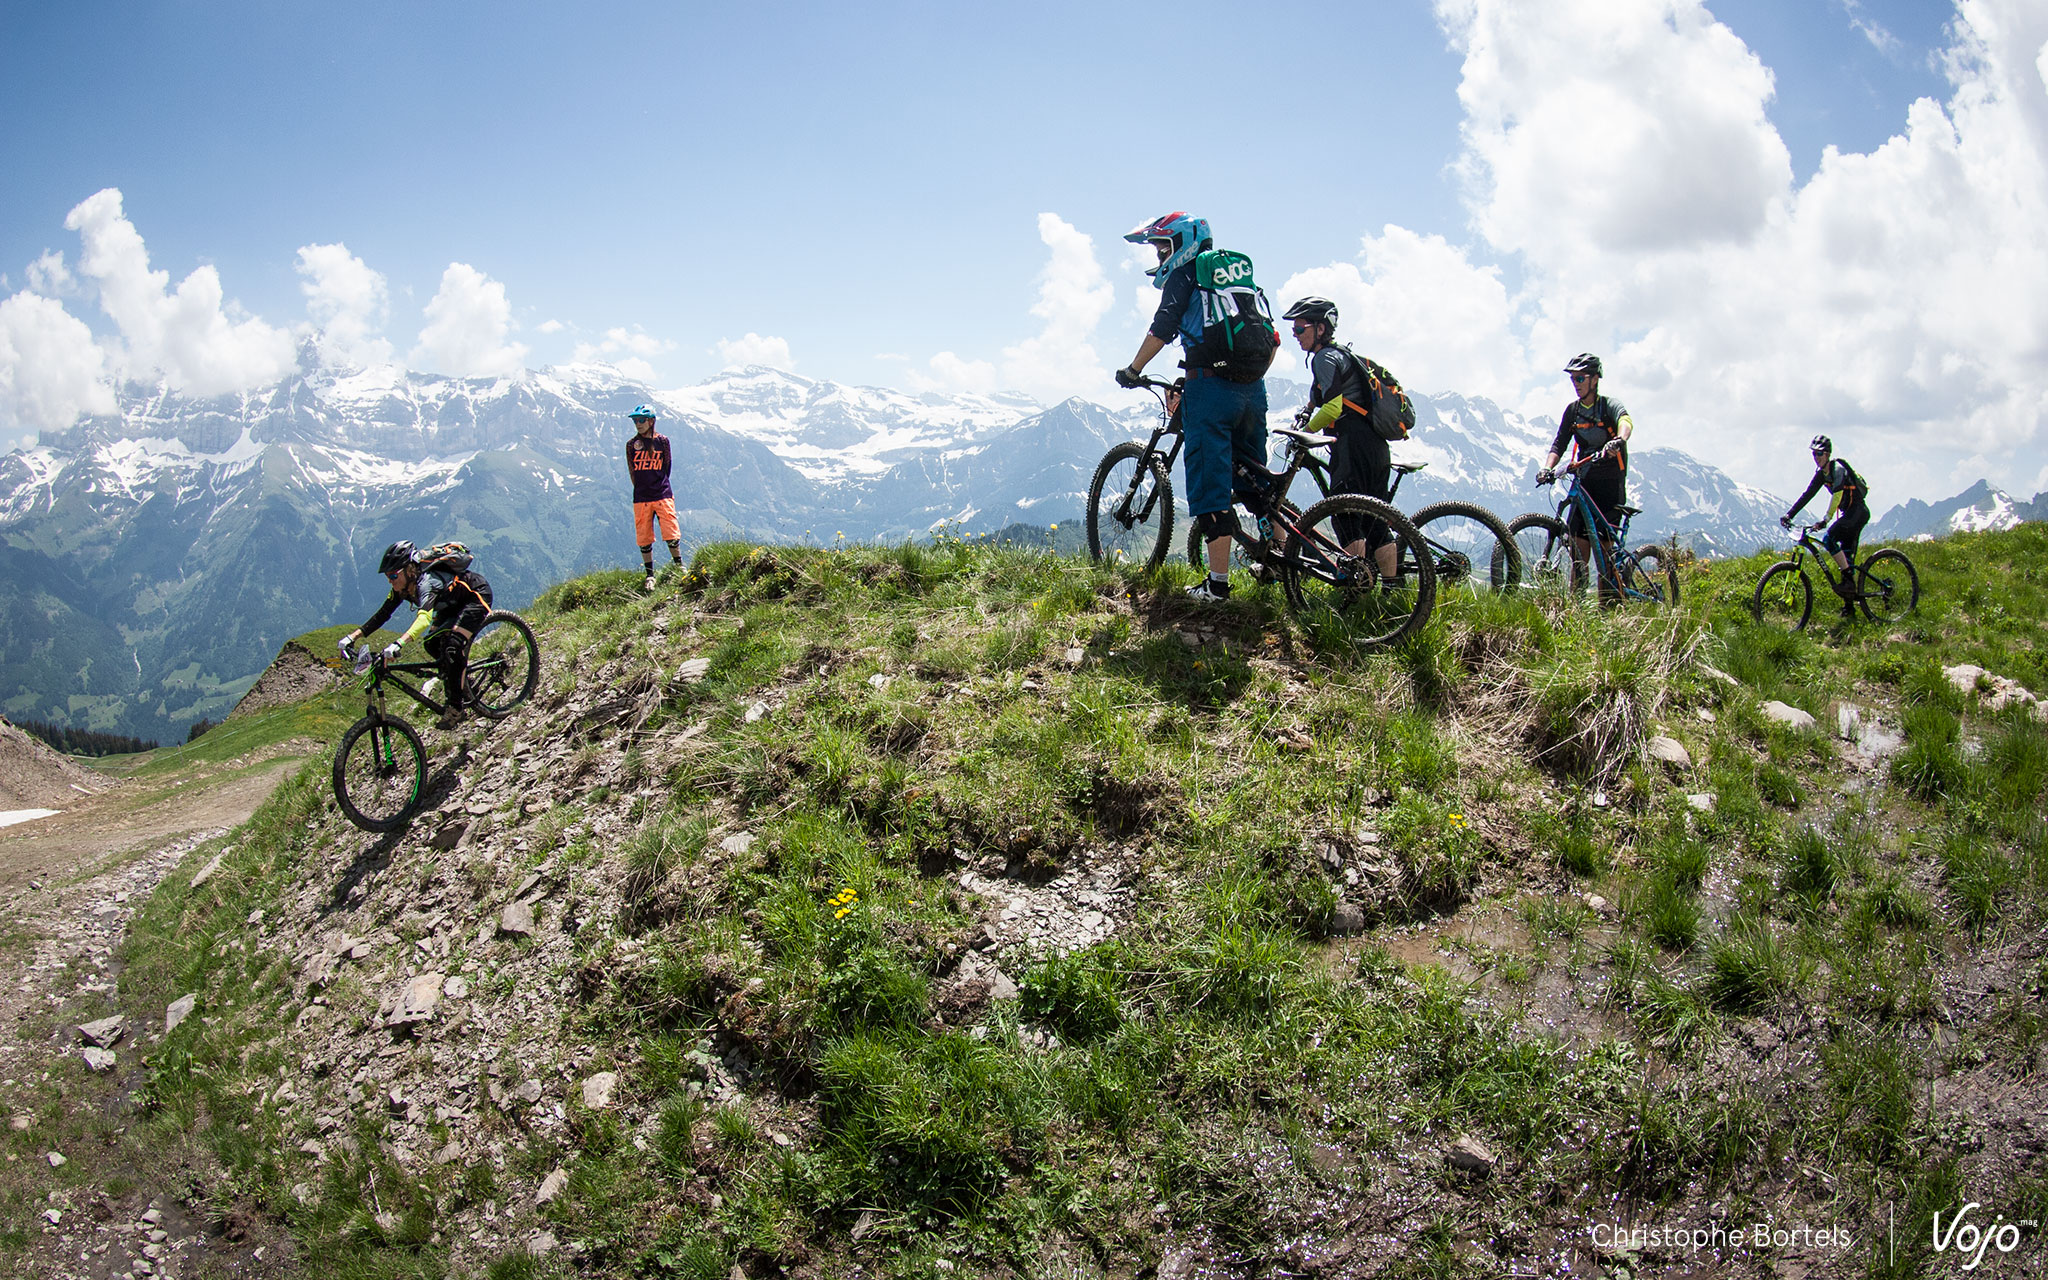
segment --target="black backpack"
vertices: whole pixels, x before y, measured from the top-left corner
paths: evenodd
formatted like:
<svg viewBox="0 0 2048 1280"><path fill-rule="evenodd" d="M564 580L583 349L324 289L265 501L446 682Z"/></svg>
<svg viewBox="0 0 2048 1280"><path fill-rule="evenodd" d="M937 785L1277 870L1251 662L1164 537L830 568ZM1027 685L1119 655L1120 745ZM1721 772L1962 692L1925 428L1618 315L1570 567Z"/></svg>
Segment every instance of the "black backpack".
<svg viewBox="0 0 2048 1280"><path fill-rule="evenodd" d="M1417 421L1412 402L1391 372L1371 359L1359 355L1346 346L1340 344L1335 347L1351 359L1370 399L1370 405L1358 405L1347 401L1347 406L1365 418L1376 435L1390 443L1408 439Z"/></svg>
<svg viewBox="0 0 2048 1280"><path fill-rule="evenodd" d="M1212 249L1201 252L1195 260L1196 300L1202 309L1203 327L1200 337L1189 352L1186 364L1191 371L1201 370L1241 384L1263 379L1279 348L1279 335L1264 293L1255 285L1251 260L1241 253Z"/></svg>

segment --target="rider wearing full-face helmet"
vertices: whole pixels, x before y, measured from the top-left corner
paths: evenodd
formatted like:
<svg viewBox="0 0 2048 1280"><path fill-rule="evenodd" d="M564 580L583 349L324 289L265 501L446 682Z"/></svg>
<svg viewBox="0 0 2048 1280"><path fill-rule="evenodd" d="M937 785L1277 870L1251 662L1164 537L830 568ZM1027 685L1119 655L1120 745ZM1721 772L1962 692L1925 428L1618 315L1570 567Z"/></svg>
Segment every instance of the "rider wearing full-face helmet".
<svg viewBox="0 0 2048 1280"><path fill-rule="evenodd" d="M491 610L492 592L486 579L470 567L470 556L451 543L438 556L421 550L408 540L398 540L385 549L378 568L391 586L386 598L370 619L338 642L346 655L357 639L380 629L402 603L412 603L419 612L405 633L382 650L386 661L395 660L404 644L425 635L424 647L440 668L447 705L439 724L450 729L464 719L464 685L469 644Z"/></svg>
<svg viewBox="0 0 2048 1280"><path fill-rule="evenodd" d="M1824 486L1833 495L1826 519L1832 521L1822 543L1842 572L1834 588L1841 597L1842 616L1853 617L1856 588L1852 569L1860 543L1860 536L1870 517L1865 483L1849 463L1833 455L1831 438L1817 434L1809 444L1816 469L1809 485L1779 522L1789 529L1798 513Z"/></svg>
<svg viewBox="0 0 2048 1280"><path fill-rule="evenodd" d="M1581 352L1564 366L1577 396L1565 409L1557 435L1538 475L1538 483L1550 483L1568 445L1578 459L1587 460L1580 470L1580 487L1610 527L1619 521L1626 498L1627 444L1635 424L1621 403L1598 393L1603 366L1598 356ZM1576 503L1569 514L1569 530L1574 539L1574 580L1582 580L1593 537ZM1598 588L1603 601L1619 601L1619 588L1603 578ZM1603 536L1607 561L1612 564L1612 550Z"/></svg>
<svg viewBox="0 0 2048 1280"><path fill-rule="evenodd" d="M1180 405L1186 451L1184 463L1189 509L1207 541L1208 578L1188 591L1192 599L1210 603L1228 598L1231 536L1237 525L1232 505L1232 478L1239 460L1263 467L1267 458L1266 425L1267 398L1263 378L1241 384L1202 368L1189 367ZM1145 366L1176 338L1190 354L1201 339L1204 323L1197 291L1195 259L1214 244L1207 221L1176 211L1145 223L1123 236L1127 241L1150 245L1158 254L1158 265L1147 272L1161 292L1161 300L1135 358L1115 376L1120 386L1135 387Z"/></svg>

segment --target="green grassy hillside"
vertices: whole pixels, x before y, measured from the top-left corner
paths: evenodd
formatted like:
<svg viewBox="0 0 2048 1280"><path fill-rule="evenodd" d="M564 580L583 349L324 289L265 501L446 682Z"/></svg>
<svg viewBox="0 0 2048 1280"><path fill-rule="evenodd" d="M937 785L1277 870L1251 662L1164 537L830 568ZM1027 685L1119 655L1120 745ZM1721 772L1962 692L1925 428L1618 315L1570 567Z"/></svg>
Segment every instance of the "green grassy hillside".
<svg viewBox="0 0 2048 1280"><path fill-rule="evenodd" d="M62 1139L103 1156L0 1182L0 1250L24 1247L45 1183L84 1189L137 1147L180 1152L191 1198L218 1222L269 1223L302 1273L326 1276L1355 1276L1588 1272L1914 1275L1933 1264L1931 1222L1973 1199L2010 1221L2048 1218L2043 1115L2048 729L2023 701L1990 710L1991 678L1955 683L1942 668L1968 662L2042 695L2048 532L2037 526L1911 546L1924 601L1905 623L1786 634L1750 624L1746 599L1767 559L1686 566L1683 609L1662 614L1454 599L1399 652L1358 654L1337 628L1297 626L1273 589L1249 586L1214 612L1183 604L1177 574L1142 578L1050 554L959 544L834 550L713 545L651 595L624 571L559 584L532 611L545 655L541 693L509 721L427 736L436 771L431 807L406 833L379 841L339 818L320 759L224 842L221 872L191 888L206 849L161 886L136 926L116 995L82 995L65 1016L146 1015L190 991L205 1011L149 1050L128 1118L76 1105L106 1084L75 1061L5 1093L33 1123L4 1137L23 1160ZM1848 1228L1846 1245L1617 1249L1593 1229L1611 1223ZM447 979L428 1020L391 1026L410 979ZM1771 718L1772 701L1812 714L1804 729Z"/></svg>

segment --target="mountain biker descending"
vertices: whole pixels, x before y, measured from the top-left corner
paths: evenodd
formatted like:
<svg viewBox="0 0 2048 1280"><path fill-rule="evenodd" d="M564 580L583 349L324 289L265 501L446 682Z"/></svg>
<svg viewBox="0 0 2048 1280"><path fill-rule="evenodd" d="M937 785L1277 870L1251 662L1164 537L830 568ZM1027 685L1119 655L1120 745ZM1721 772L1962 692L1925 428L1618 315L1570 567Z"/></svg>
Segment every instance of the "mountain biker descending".
<svg viewBox="0 0 2048 1280"><path fill-rule="evenodd" d="M1305 430L1336 436L1331 463L1331 492L1358 493L1384 501L1388 499L1391 462L1389 443L1370 427L1370 392L1363 369L1349 352L1333 343L1339 313L1336 304L1312 295L1296 302L1283 314L1308 360L1312 382ZM1397 547L1386 521L1339 515L1335 530L1349 555L1363 557L1370 550L1383 582L1397 578Z"/></svg>
<svg viewBox="0 0 2048 1280"><path fill-rule="evenodd" d="M1206 603L1228 600L1231 535L1237 526L1231 498L1236 461L1242 460L1263 467L1267 457L1266 419L1267 399L1263 378L1239 383L1183 361L1189 368L1180 404L1186 452L1184 462L1189 510L1207 542L1208 578L1188 590L1190 599ZM1137 387L1144 367L1176 337L1190 356L1201 337L1204 321L1197 293L1195 259L1214 244L1206 220L1174 211L1142 225L1123 236L1129 242L1150 244L1158 253L1158 266L1147 273L1161 292L1161 300L1135 358L1115 375L1120 387Z"/></svg>
<svg viewBox="0 0 2048 1280"><path fill-rule="evenodd" d="M1816 435L1809 446L1817 469L1807 488L1780 521L1781 526L1790 529L1799 511L1825 486L1833 496L1825 520L1832 521L1821 543L1842 572L1835 589L1841 598L1842 617L1853 618L1857 589L1854 583L1854 566L1861 534L1870 517L1865 483L1847 462L1832 456L1832 442L1827 435Z"/></svg>
<svg viewBox="0 0 2048 1280"><path fill-rule="evenodd" d="M1536 478L1539 484L1551 484L1568 442L1576 459L1586 460L1580 471L1580 486L1610 527L1620 521L1620 507L1626 503L1627 443L1635 426L1623 405L1598 393L1603 364L1597 356L1581 352L1564 366L1578 395L1564 410L1559 430ZM1593 539L1579 506L1573 503L1567 524L1574 543L1573 586L1583 583ZM1601 604L1619 604L1620 588L1606 574L1597 585ZM1602 537L1602 557L1612 566L1613 550L1610 538Z"/></svg>
<svg viewBox="0 0 2048 1280"><path fill-rule="evenodd" d="M469 644L490 611L492 592L487 581L470 567L468 553L431 560L410 541L400 540L387 547L378 567L390 584L389 594L371 618L338 642L345 656L358 638L378 631L402 603L413 603L419 612L401 638L381 651L386 661L395 660L404 644L425 634L425 649L437 663L446 693L446 709L437 723L443 729L453 728L465 718L463 693Z"/></svg>
<svg viewBox="0 0 2048 1280"><path fill-rule="evenodd" d="M633 489L633 504L636 535L645 573L644 587L651 591L656 585L652 553L654 530L657 520L675 567L681 567L679 528L670 481L672 458L669 439L655 432L656 412L647 404L639 404L629 414L637 432L626 441L626 462Z"/></svg>

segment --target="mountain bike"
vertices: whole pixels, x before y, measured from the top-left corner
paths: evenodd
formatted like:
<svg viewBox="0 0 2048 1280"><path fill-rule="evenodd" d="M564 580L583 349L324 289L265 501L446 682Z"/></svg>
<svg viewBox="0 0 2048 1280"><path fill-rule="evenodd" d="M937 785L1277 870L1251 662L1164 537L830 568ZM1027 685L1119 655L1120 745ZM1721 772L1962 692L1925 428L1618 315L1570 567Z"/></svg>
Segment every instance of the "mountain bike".
<svg viewBox="0 0 2048 1280"><path fill-rule="evenodd" d="M1393 644L1425 624L1433 606L1436 586L1434 559L1416 525L1389 504L1357 494L1332 494L1302 510L1286 498L1294 478L1331 439L1284 427L1275 432L1288 441L1286 469L1276 473L1241 459L1234 466L1233 498L1258 515L1251 532L1239 521L1232 551L1262 581L1278 580L1291 609L1342 617L1355 643L1368 648ZM1184 383L1143 377L1139 383L1161 400L1162 420L1145 443L1125 442L1108 450L1091 481L1086 520L1090 555L1099 562L1116 561L1154 568L1163 562L1172 532L1171 466L1184 441L1176 394ZM1351 554L1337 528L1384 521L1395 547L1395 576L1382 580L1373 554Z"/></svg>
<svg viewBox="0 0 2048 1280"><path fill-rule="evenodd" d="M1522 568L1521 553L1505 523L1485 508L1461 501L1443 501L1420 508L1409 516L1428 548L1439 592L1458 589L1469 593L1510 591L1519 585ZM1335 443L1333 435L1303 436L1307 450L1301 464L1325 497L1332 496L1331 462L1319 455ZM1206 542L1198 530L1189 530L1186 549L1190 565L1206 570ZM1404 476L1427 468L1427 463L1397 464L1391 466L1392 479L1386 501L1390 506ZM1257 572L1245 556L1233 548L1233 556L1243 568ZM1300 428L1308 415L1298 413L1295 427Z"/></svg>
<svg viewBox="0 0 2048 1280"><path fill-rule="evenodd" d="M1679 602L1679 586L1675 562L1667 549L1654 544L1632 551L1625 540L1630 519L1642 509L1623 504L1618 525L1610 524L1582 488L1580 471L1602 455L1595 454L1566 467L1572 481L1557 505L1556 517L1533 512L1515 517L1507 526L1522 556L1524 589L1562 598L1568 591L1580 589L1586 566L1576 562L1574 541L1569 532L1566 513L1576 507L1586 528L1594 531L1591 550L1592 567L1603 587L1612 587L1618 601L1641 601L1675 607Z"/></svg>
<svg viewBox="0 0 2048 1280"><path fill-rule="evenodd" d="M1858 583L1845 598L1858 605L1871 622L1894 622L1916 607L1919 591L1916 570L1908 558L1895 548L1883 548L1869 554L1860 564L1840 571L1829 552L1812 536L1827 525L1827 521L1800 526L1790 559L1769 566L1760 578L1750 604L1756 622L1781 624L1794 631L1804 629L1812 611L1813 587L1804 567L1805 554L1810 551L1826 582L1839 597L1852 573Z"/></svg>
<svg viewBox="0 0 2048 1280"><path fill-rule="evenodd" d="M437 662L389 662L367 642L346 655L358 675L367 673L365 714L346 730L335 753L332 777L334 793L343 812L358 828L379 833L400 829L416 814L425 797L426 750L413 725L388 709L386 686L393 686L436 715L447 709L426 691L407 682L401 675L432 677L440 672ZM508 611L491 611L471 641L464 683L467 704L487 719L502 719L534 693L539 671L538 648L529 624Z"/></svg>

